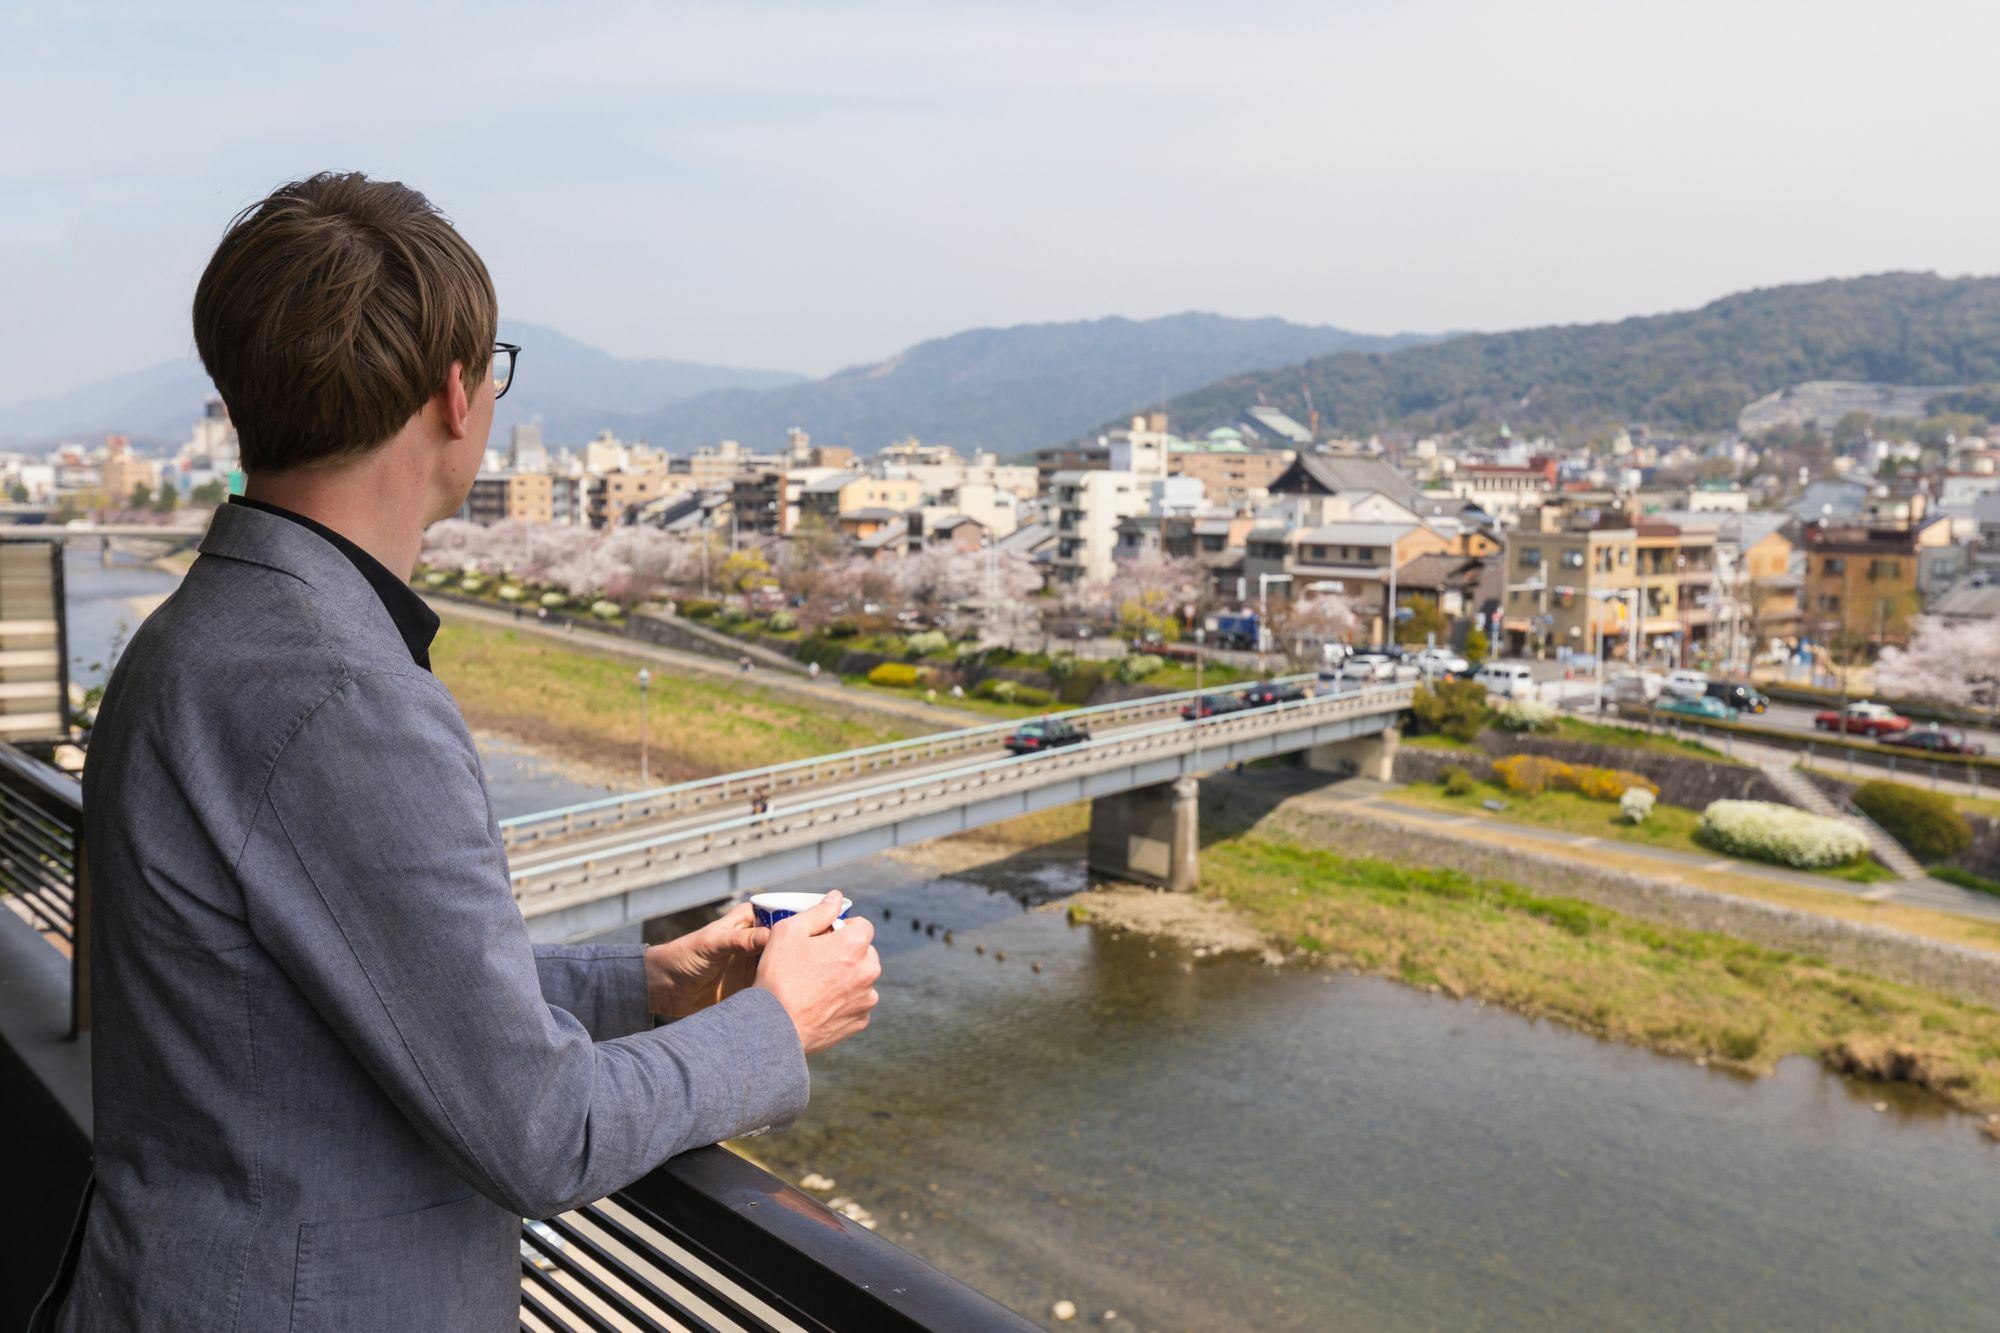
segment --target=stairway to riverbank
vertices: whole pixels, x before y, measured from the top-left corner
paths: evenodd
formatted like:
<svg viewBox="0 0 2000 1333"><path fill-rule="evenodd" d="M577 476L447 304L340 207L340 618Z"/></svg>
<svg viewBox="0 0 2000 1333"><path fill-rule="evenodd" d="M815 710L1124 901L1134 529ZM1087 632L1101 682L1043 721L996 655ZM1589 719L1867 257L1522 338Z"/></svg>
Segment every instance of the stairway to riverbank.
<svg viewBox="0 0 2000 1333"><path fill-rule="evenodd" d="M1901 879L1907 881L1928 879L1927 871L1902 846L1873 821L1840 808L1808 777L1793 765L1774 763L1761 764L1762 771L1794 804L1811 813L1846 823L1860 831L1866 836L1877 859Z"/></svg>

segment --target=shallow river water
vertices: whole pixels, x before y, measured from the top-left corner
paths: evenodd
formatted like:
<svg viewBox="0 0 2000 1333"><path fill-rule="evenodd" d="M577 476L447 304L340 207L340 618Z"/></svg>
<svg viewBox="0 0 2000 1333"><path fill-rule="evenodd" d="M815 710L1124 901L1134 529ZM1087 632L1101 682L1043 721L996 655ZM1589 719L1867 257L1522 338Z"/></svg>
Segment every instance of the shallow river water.
<svg viewBox="0 0 2000 1333"><path fill-rule="evenodd" d="M1191 953L1177 946L1076 925L1040 905L1084 885L1080 868L1023 857L957 876L881 858L829 877L877 921L885 969L877 1020L865 1035L814 1060L812 1108L791 1133L752 1140L751 1149L791 1179L816 1170L876 1217L881 1233L1041 1321L1058 1298L1077 1302L1080 1323L1139 1329L2000 1329L2000 1150L1931 1102L1841 1080L1798 1060L1767 1080L1745 1079L1384 981ZM482 747L501 816L601 795L517 747L488 741ZM116 621L105 607L172 586L168 577L118 570L86 617L96 569L71 561L72 628Z"/></svg>

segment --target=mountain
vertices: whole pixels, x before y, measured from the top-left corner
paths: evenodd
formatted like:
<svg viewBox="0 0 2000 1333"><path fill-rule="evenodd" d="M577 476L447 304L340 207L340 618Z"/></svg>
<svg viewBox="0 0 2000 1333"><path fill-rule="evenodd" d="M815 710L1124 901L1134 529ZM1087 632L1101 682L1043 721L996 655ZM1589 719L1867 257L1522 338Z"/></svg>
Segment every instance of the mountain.
<svg viewBox="0 0 2000 1333"><path fill-rule="evenodd" d="M727 389L758 390L805 381L803 376L787 372L726 368L672 360L619 358L540 326L502 320L499 338L522 345L515 385L496 407L494 442L504 448L511 425L540 416L549 441L585 440L614 419L659 408L676 400ZM213 390L199 363L193 357L98 381L72 390L0 408L0 447L44 448L65 439L93 442L108 432L125 433L142 445L169 446L183 441Z"/></svg>
<svg viewBox="0 0 2000 1333"><path fill-rule="evenodd" d="M1328 427L1354 435L1395 428L1424 432L1500 424L1572 437L1630 422L1684 430L1717 431L1732 429L1742 408L1764 395L1806 381L1853 381L1908 385L1969 385L2000 380L2000 278L1943 278L1929 273L1894 273L1747 291L1689 311L1605 323L1468 335L1392 352L1345 352L1278 369L1235 375L1172 399L1163 406L1184 434L1223 423L1260 400L1305 419L1304 384Z"/></svg>
<svg viewBox="0 0 2000 1333"><path fill-rule="evenodd" d="M670 360L618 358L545 327L502 320L499 338L522 345L514 385L496 406L494 441L503 448L511 425L540 417L547 441L576 443L590 438L611 421L653 411L678 401L719 391L756 391L805 382L805 377L791 372L737 369Z"/></svg>
<svg viewBox="0 0 2000 1333"><path fill-rule="evenodd" d="M1218 377L1350 349L1381 351L1417 343L1423 335L1374 336L1274 319L1235 319L1207 313L1187 313L1142 321L1119 318L974 330L918 344L887 360L844 370L822 380L759 392L733 390L696 396L616 423L622 434L673 450L728 437L765 447L781 442L788 426L803 426L817 443L847 445L867 454L905 435L1011 456L1070 438L1107 417L1145 408Z"/></svg>

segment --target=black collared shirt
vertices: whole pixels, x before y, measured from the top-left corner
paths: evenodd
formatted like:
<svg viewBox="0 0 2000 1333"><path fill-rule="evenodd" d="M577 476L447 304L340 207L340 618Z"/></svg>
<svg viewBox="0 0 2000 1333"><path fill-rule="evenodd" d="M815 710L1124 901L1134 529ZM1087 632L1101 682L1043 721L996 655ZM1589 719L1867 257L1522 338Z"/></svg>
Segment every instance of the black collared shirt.
<svg viewBox="0 0 2000 1333"><path fill-rule="evenodd" d="M341 534L308 517L275 505L236 494L229 501L290 520L322 537L350 561L377 594L417 665L430 670L429 648L440 625L439 617L404 580L396 576L366 551Z"/></svg>

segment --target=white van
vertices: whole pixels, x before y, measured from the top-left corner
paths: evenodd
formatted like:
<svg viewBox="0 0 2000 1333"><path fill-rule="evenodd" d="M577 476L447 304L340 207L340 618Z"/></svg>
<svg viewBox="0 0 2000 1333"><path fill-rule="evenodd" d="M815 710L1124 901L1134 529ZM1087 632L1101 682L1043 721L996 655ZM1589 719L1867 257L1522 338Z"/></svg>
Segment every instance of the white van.
<svg viewBox="0 0 2000 1333"><path fill-rule="evenodd" d="M1513 700L1532 700L1538 697L1538 688L1529 667L1522 663L1488 662L1480 667L1473 677L1474 681L1484 687L1489 696Z"/></svg>
<svg viewBox="0 0 2000 1333"><path fill-rule="evenodd" d="M1612 677L1607 683L1607 698L1617 703L1639 706L1649 705L1660 697L1664 686L1664 679L1656 672L1629 672Z"/></svg>

